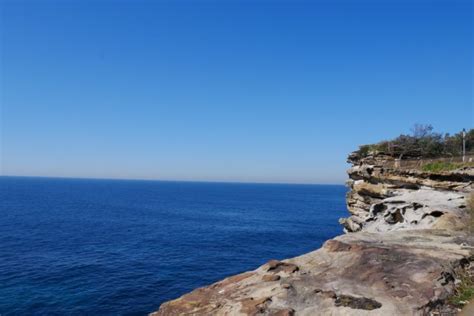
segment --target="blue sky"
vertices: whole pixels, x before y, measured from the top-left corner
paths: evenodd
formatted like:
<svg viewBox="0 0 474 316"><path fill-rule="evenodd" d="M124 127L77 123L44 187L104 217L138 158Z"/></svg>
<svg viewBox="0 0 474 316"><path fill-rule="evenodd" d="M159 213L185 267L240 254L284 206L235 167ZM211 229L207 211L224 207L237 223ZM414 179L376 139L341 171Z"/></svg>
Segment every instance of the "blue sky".
<svg viewBox="0 0 474 316"><path fill-rule="evenodd" d="M1 1L1 132L1 174L12 175L225 181L320 183L344 183L346 155L361 144L374 142L408 132L413 123L430 123L439 131L451 133L473 125L472 84L472 2L467 0L431 1L425 0L365 1L46 1Z"/></svg>

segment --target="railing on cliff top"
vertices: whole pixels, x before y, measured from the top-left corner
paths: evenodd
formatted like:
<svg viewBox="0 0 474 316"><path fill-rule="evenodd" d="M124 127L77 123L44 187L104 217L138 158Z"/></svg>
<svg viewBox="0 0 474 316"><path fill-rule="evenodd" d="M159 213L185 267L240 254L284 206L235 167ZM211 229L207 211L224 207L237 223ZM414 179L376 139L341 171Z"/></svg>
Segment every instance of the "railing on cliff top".
<svg viewBox="0 0 474 316"><path fill-rule="evenodd" d="M391 161L386 161L382 164L386 167L390 168L411 169L420 169L424 166L428 164L440 162L449 163L460 163L464 162L468 163L474 163L474 153L470 153L465 155L464 161L463 160L463 156L443 157L439 158L435 158L427 159L429 158L409 159L403 160L395 159Z"/></svg>

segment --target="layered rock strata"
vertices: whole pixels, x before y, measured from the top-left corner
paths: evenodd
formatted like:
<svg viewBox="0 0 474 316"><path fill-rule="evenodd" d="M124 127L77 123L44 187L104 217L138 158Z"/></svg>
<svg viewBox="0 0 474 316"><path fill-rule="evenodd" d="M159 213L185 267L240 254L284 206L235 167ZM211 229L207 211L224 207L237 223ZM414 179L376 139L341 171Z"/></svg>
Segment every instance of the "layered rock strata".
<svg viewBox="0 0 474 316"><path fill-rule="evenodd" d="M359 160L351 154L348 161L354 165L348 170L349 178L347 183L350 189L347 195L347 205L351 216L340 221L347 232L354 232L362 230L372 232L382 232L392 230L435 228L443 228L456 229L463 225L468 215L464 208L466 207L466 198L473 189L474 173L473 168L446 172L434 173L424 172L417 170L405 170L394 168L386 168L387 160L371 157Z"/></svg>
<svg viewBox="0 0 474 316"><path fill-rule="evenodd" d="M253 271L230 277L207 287L200 288L175 300L164 303L154 315L395 315L428 315L435 313L448 315L456 313L446 302L455 289L458 273L470 266L474 258L474 239L465 228L468 217L466 200L473 190L474 170L469 169L437 174L385 167L386 157L369 157L362 160L352 154L349 158L353 165L349 172L349 190L347 202L351 217L341 220L347 233L326 242L322 248L295 258L282 261L273 260Z"/></svg>

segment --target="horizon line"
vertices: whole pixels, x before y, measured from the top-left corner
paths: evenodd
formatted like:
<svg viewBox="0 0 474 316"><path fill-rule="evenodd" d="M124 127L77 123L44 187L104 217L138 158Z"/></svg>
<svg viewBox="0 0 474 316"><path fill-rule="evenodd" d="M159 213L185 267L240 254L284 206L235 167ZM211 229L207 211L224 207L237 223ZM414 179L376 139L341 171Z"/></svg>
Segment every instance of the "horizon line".
<svg viewBox="0 0 474 316"><path fill-rule="evenodd" d="M210 183L233 184L260 184L283 185L324 185L345 186L345 182L341 183L312 183L290 182L269 182L261 181L263 182L247 181L239 181L205 180L190 180L168 179L161 179L139 178L127 178L87 177L65 176L53 176L21 175L0 175L0 178L4 177L15 178L36 178L51 179L92 180L133 181L139 181L162 182L178 182L201 183Z"/></svg>

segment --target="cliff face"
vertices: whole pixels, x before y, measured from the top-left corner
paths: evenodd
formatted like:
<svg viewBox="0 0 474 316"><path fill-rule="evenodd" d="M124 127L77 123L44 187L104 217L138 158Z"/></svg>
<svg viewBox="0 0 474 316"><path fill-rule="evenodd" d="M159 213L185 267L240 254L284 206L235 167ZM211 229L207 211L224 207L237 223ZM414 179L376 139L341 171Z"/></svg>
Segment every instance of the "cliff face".
<svg viewBox="0 0 474 316"><path fill-rule="evenodd" d="M352 216L346 219L341 219L340 223L344 226L346 232L354 232L362 230L369 232L384 232L395 230L436 228L457 229L463 226L468 216L464 209L466 205L466 197L472 189L474 174L472 169L459 170L440 173L433 173L389 167L394 165L390 157L368 157L360 160L356 155L350 155L348 161L354 165L348 170L350 179L347 183L350 188L347 198L347 206Z"/></svg>
<svg viewBox="0 0 474 316"><path fill-rule="evenodd" d="M322 248L295 258L282 261L273 260L253 271L234 276L209 286L198 289L175 300L164 303L154 315L387 315L426 315L434 311L441 311L448 314L454 311L445 302L453 292L458 273L470 267L474 252L474 239L465 228L468 218L466 198L473 191L474 169L469 169L437 174L390 167L389 158L380 156L361 159L355 155L351 155L348 160L354 165L348 172L350 176L347 203L351 216L341 220L347 233L325 243Z"/></svg>

